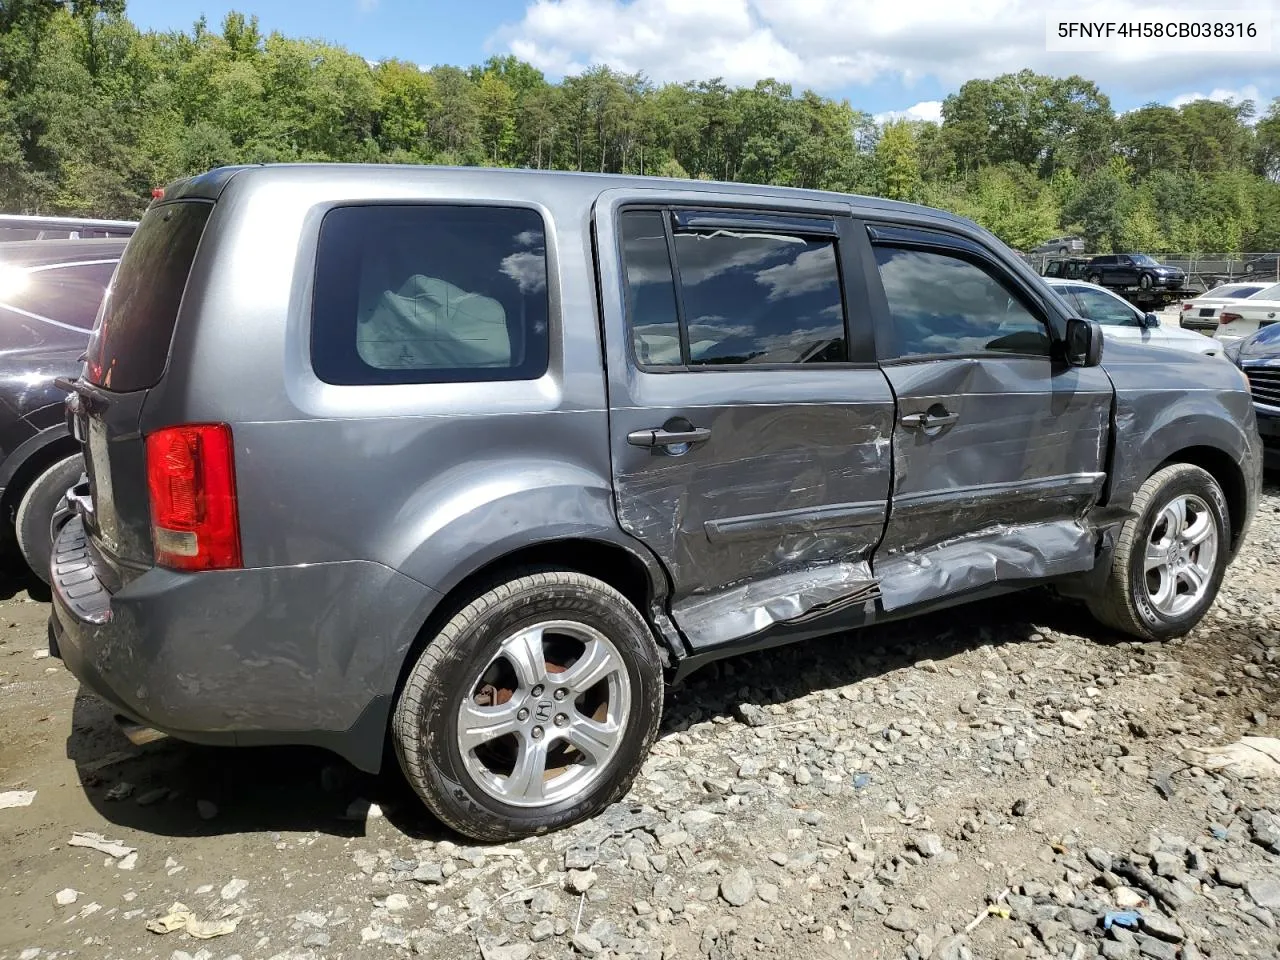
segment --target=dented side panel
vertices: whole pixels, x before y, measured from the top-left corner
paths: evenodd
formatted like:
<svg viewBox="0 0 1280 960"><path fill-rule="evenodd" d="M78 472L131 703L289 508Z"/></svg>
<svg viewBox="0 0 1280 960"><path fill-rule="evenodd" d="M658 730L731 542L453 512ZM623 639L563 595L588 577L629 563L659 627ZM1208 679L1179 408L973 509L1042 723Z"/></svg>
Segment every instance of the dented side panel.
<svg viewBox="0 0 1280 960"><path fill-rule="evenodd" d="M873 567L880 581L883 608L892 610L1007 580L1040 578L1089 569L1096 535L1083 516L1098 502L1106 480L1106 449L1112 398L1111 384L1102 369L1065 368L1046 359L992 356L933 360L887 366L886 370L898 399L900 418L940 408L956 417L954 424L925 430L898 424L894 436L894 472L890 519Z"/></svg>

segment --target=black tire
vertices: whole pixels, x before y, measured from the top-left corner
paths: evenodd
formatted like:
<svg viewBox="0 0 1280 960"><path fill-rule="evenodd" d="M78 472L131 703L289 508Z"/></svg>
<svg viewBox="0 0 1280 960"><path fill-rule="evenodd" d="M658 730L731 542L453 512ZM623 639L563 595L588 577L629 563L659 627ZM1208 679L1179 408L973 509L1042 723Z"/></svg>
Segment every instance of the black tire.
<svg viewBox="0 0 1280 960"><path fill-rule="evenodd" d="M1218 482L1205 470L1189 464L1175 464L1159 470L1142 485L1133 501L1134 516L1125 522L1118 537L1108 578L1100 595L1087 601L1091 612L1103 624L1144 640L1164 640L1184 635L1194 628L1214 602L1226 570L1231 541L1228 507ZM1207 504L1217 535L1217 553L1205 593L1195 605L1176 617L1166 616L1152 604L1148 595L1144 565L1145 548L1165 507L1182 495L1193 495Z"/></svg>
<svg viewBox="0 0 1280 960"><path fill-rule="evenodd" d="M501 842L559 829L590 817L621 797L630 787L657 733L663 702L663 676L660 655L651 630L635 607L621 593L599 580L577 572L549 569L525 569L484 591L454 615L426 645L407 678L393 714L391 736L402 770L417 794L443 823L473 840ZM458 735L459 711L506 638L524 628L546 620L566 620L586 625L609 638L623 664L630 693L630 709L615 753L580 791L551 804L532 808L506 804L483 789L464 763Z"/></svg>
<svg viewBox="0 0 1280 960"><path fill-rule="evenodd" d="M1153 278L1151 274L1146 273L1142 273L1139 278L1139 287L1144 290L1149 290L1153 284Z"/></svg>
<svg viewBox="0 0 1280 960"><path fill-rule="evenodd" d="M1060 255L1064 255L1068 253L1068 247L1061 247L1057 250Z"/></svg>
<svg viewBox="0 0 1280 960"><path fill-rule="evenodd" d="M52 545L50 526L54 512L63 496L78 480L84 469L82 457L77 454L59 461L48 467L35 478L21 497L15 515L15 536L19 550L31 571L43 582L48 584Z"/></svg>
<svg viewBox="0 0 1280 960"><path fill-rule="evenodd" d="M1096 285L1101 285L1101 275L1096 273L1086 275L1086 281Z"/></svg>

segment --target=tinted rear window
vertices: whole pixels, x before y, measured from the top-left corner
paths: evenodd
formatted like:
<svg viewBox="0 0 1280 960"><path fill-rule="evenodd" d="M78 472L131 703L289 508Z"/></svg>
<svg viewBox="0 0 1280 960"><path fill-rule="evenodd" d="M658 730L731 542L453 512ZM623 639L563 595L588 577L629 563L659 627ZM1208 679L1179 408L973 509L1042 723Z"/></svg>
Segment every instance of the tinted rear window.
<svg viewBox="0 0 1280 960"><path fill-rule="evenodd" d="M101 324L96 328L90 342L88 376L91 381L118 393L154 387L163 374L182 297L204 227L213 208L210 202L189 201L159 205L148 210L128 244L104 304Z"/></svg>
<svg viewBox="0 0 1280 960"><path fill-rule="evenodd" d="M549 356L547 271L543 220L534 210L514 207L386 204L335 208L325 215L320 228L313 310L312 359L315 374L328 383L342 384L458 382L536 379L546 372Z"/></svg>

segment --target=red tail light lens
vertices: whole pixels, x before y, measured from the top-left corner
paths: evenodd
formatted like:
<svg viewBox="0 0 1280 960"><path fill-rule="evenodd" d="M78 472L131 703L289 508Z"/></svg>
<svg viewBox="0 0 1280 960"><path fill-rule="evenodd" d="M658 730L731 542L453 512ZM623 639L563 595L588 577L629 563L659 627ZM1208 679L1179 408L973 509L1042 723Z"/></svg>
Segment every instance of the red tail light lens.
<svg viewBox="0 0 1280 960"><path fill-rule="evenodd" d="M1184 303L1181 308L1184 313L1193 309L1194 309L1193 304L1189 303Z"/></svg>
<svg viewBox="0 0 1280 960"><path fill-rule="evenodd" d="M146 436L147 472L151 506L152 533L156 564L173 569L191 571L239 568L242 564L231 430L226 424L201 424L166 428Z"/></svg>
<svg viewBox="0 0 1280 960"><path fill-rule="evenodd" d="M1242 315L1226 312L1222 312L1219 317L1219 324L1224 325L1242 319Z"/></svg>

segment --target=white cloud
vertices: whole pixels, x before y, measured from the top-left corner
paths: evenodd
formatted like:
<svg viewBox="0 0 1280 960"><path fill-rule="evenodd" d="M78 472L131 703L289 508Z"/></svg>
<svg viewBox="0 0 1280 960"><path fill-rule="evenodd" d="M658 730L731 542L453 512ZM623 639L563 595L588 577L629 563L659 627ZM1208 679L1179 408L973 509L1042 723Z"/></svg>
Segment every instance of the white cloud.
<svg viewBox="0 0 1280 960"><path fill-rule="evenodd" d="M876 123L881 124L896 120L941 122L943 101L937 100L928 100L919 102L903 110L883 112L875 115L874 119Z"/></svg>
<svg viewBox="0 0 1280 960"><path fill-rule="evenodd" d="M909 88L926 77L951 87L973 77L988 77L1026 67L1057 75L1082 74L1130 100L1164 95L1167 90L1223 83L1224 77L1246 78L1264 92L1280 93L1280 60L1272 53L1174 53L1128 48L1106 53L1046 51L1046 9L1044 0L920 0L908 5L878 0L529 0L521 21L502 27L491 40L554 76L575 72L599 62L625 72L643 72L657 82L720 78L731 84L751 84L766 77L830 92L877 81L898 81ZM1157 0L1160 10L1186 14L1202 10L1201 0ZM1142 12L1136 3L1122 2L1110 6L1104 20L1125 21Z"/></svg>
<svg viewBox="0 0 1280 960"><path fill-rule="evenodd" d="M1207 94L1198 92L1181 94L1173 98L1170 102L1170 106L1177 107L1199 100L1211 100L1226 103L1233 103L1238 104L1245 100L1252 100L1256 106L1265 110L1266 104L1257 85L1246 85L1237 89L1214 88L1211 93Z"/></svg>

